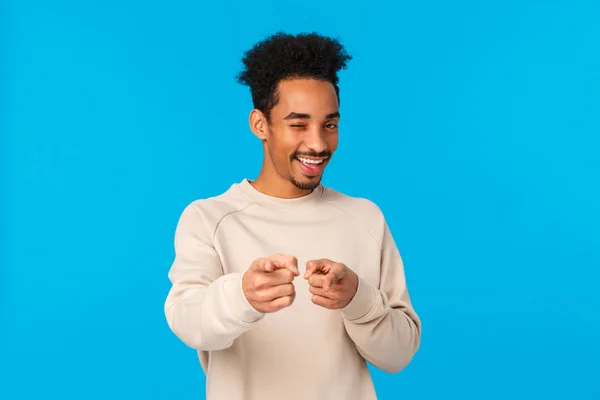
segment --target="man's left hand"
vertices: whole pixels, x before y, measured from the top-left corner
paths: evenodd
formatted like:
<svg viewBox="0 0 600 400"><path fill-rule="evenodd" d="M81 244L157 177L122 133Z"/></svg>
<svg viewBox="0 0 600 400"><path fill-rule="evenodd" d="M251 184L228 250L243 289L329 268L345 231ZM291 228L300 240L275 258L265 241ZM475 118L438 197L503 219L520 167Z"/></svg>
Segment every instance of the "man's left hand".
<svg viewBox="0 0 600 400"><path fill-rule="evenodd" d="M328 259L310 260L306 265L306 271L304 275L304 279L308 279L309 289L312 294L312 302L320 306L330 309L340 309L345 307L352 299L357 291L358 283L358 276L352 270L341 263L338 263Z"/></svg>

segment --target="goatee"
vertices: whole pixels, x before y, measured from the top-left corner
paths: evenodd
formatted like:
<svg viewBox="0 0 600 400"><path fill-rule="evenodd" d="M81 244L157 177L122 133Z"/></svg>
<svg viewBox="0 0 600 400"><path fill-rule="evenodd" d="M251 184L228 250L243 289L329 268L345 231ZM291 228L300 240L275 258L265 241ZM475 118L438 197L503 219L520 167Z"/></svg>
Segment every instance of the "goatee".
<svg viewBox="0 0 600 400"><path fill-rule="evenodd" d="M318 179L311 181L312 180L301 182L297 181L293 176L289 179L296 187L302 190L313 190L319 186L320 184L320 179Z"/></svg>

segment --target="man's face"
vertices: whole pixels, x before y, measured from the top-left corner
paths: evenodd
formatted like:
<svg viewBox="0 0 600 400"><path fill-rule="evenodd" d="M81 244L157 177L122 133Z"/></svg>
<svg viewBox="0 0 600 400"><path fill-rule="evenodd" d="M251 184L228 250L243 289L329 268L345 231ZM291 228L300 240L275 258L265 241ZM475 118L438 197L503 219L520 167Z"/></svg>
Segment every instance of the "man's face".
<svg viewBox="0 0 600 400"><path fill-rule="evenodd" d="M338 124L339 120L338 101L334 86L328 82L311 79L294 79L282 81L279 85L278 90L279 97L277 105L271 109L270 120L267 132L265 157L269 157L276 172L283 178L290 181L297 187L304 190L312 190L319 185L325 168L338 146Z"/></svg>

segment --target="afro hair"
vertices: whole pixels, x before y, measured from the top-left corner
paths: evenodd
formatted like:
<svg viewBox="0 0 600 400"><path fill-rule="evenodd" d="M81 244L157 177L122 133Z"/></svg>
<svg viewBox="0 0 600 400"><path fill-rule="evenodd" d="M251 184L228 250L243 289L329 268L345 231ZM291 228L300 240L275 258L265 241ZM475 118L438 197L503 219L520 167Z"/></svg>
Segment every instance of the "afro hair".
<svg viewBox="0 0 600 400"><path fill-rule="evenodd" d="M277 88L280 81L293 78L309 78L326 81L334 85L339 102L338 71L346 68L348 61L352 59L337 39L323 36L316 33L304 33L296 35L287 34L283 32L277 32L254 45L250 50L246 51L242 60L245 68L236 76L238 83L249 86L254 107L264 113L269 120L270 111L278 102Z"/></svg>

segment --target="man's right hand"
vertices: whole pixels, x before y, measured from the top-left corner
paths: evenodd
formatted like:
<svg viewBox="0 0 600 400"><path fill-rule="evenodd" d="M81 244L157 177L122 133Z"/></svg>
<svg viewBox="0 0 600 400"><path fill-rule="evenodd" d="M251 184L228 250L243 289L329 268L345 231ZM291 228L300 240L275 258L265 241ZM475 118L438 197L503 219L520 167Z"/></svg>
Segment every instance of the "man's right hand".
<svg viewBox="0 0 600 400"><path fill-rule="evenodd" d="M295 289L292 282L295 277L299 275L296 257L277 254L266 258L260 258L254 261L250 267L244 274L242 278L242 286L245 297L249 302L257 311L265 313L275 312L291 305L295 298Z"/></svg>

